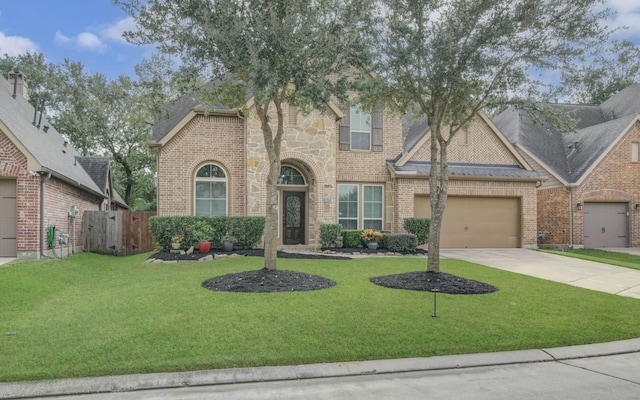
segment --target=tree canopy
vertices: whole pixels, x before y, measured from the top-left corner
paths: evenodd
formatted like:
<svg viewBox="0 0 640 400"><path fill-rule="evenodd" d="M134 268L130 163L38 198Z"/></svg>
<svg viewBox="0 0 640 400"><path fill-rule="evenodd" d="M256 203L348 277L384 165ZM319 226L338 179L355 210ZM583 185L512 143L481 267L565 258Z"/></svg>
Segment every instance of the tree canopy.
<svg viewBox="0 0 640 400"><path fill-rule="evenodd" d="M140 44L155 44L163 53L180 56L184 65L200 70L207 81L213 82L211 88L203 91L204 100L212 105L221 104L230 107L243 107L250 96L253 100L254 108L248 112L254 112L260 121L269 164L267 184L265 251L265 269L276 269L277 243L277 180L280 170L280 147L284 131L283 104L287 103L323 110L326 103L333 98L345 100L350 86L348 71L365 71L369 65L368 46L365 41L368 1L315 0L192 0L188 1L172 0L116 0L136 21L139 30L127 33L130 41Z"/></svg>
<svg viewBox="0 0 640 400"><path fill-rule="evenodd" d="M429 179L431 212L428 271L438 271L440 229L448 192L449 175L447 150L458 131L465 130L483 108L499 106L508 102L515 102L522 106L533 99L538 100L545 84L535 71L547 70L568 71L606 44L610 33L603 23L608 14L608 10L599 7L603 1L595 0L381 0L382 15L376 25L380 28L373 53L378 56L376 66L380 79L368 88L378 95L373 98L386 100L386 104L400 111L413 110L429 119L431 146L430 161L432 166Z"/></svg>

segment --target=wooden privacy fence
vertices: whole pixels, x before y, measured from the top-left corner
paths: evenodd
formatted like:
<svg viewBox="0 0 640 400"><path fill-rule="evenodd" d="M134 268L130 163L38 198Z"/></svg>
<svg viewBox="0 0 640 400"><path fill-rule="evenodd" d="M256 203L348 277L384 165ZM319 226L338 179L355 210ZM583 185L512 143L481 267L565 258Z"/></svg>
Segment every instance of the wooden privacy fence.
<svg viewBox="0 0 640 400"><path fill-rule="evenodd" d="M153 251L155 247L153 243L149 225L149 217L156 215L156 212L131 211L85 211L83 215L83 243L84 251L124 256Z"/></svg>

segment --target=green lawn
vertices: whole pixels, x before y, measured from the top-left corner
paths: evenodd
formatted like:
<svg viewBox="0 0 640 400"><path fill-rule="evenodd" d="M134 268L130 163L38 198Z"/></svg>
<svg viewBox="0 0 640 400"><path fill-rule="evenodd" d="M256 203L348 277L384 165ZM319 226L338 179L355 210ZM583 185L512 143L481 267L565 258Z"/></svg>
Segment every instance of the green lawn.
<svg viewBox="0 0 640 400"><path fill-rule="evenodd" d="M261 258L245 257L211 261L173 264L147 264L145 256L119 257L79 254L63 260L19 261L0 267L0 381L8 381L204 369L413 357L525 349L582 344L640 337L640 300L591 291L454 260L442 260L442 271L493 284L501 290L487 295L438 295L438 318L432 318L434 294L383 288L369 283L369 277L426 269L426 260L422 258L365 258L350 260L278 260L279 268L301 271L333 279L338 284L330 289L308 292L258 294L214 292L201 288L201 282L213 276L263 267Z"/></svg>
<svg viewBox="0 0 640 400"><path fill-rule="evenodd" d="M606 251L599 249L574 249L563 251L546 249L541 251L572 257L593 261L640 270L640 256L626 253Z"/></svg>

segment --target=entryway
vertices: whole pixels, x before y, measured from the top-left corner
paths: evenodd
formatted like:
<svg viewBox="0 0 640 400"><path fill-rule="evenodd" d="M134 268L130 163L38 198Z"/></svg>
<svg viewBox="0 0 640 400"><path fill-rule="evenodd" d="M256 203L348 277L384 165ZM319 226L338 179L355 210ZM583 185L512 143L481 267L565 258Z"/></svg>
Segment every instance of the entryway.
<svg viewBox="0 0 640 400"><path fill-rule="evenodd" d="M4 179L0 181L0 257L15 257L17 250L16 246L17 226L17 196L16 181Z"/></svg>
<svg viewBox="0 0 640 400"><path fill-rule="evenodd" d="M283 234L283 244L287 245L296 244L305 244L305 192L301 192L283 191L283 208L282 212Z"/></svg>
<svg viewBox="0 0 640 400"><path fill-rule="evenodd" d="M628 247L628 203L585 202L584 207L584 246L588 248L605 248Z"/></svg>

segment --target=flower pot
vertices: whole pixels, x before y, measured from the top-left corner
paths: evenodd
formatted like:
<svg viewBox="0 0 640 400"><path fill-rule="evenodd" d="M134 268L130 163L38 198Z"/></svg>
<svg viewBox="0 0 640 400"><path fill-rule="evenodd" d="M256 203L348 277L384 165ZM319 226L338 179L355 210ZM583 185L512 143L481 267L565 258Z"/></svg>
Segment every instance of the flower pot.
<svg viewBox="0 0 640 400"><path fill-rule="evenodd" d="M233 250L234 242L231 240L221 241L222 249L223 251L228 252L232 251Z"/></svg>
<svg viewBox="0 0 640 400"><path fill-rule="evenodd" d="M171 248L174 250L180 250L181 248L181 243L172 242L171 244Z"/></svg>
<svg viewBox="0 0 640 400"><path fill-rule="evenodd" d="M200 253L208 253L210 250L211 244L212 243L208 241L202 242L199 241L198 244L198 248Z"/></svg>
<svg viewBox="0 0 640 400"><path fill-rule="evenodd" d="M367 245L368 249L372 250L376 250L378 247L378 243L376 242L368 242Z"/></svg>

